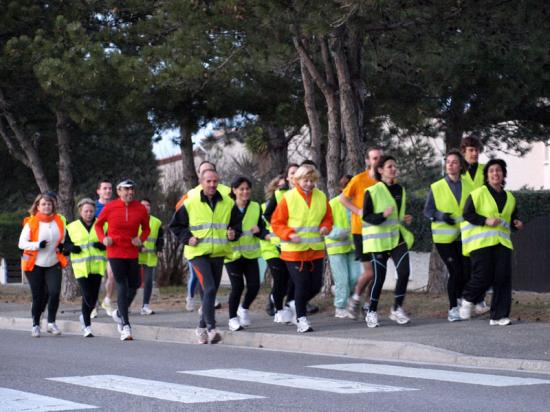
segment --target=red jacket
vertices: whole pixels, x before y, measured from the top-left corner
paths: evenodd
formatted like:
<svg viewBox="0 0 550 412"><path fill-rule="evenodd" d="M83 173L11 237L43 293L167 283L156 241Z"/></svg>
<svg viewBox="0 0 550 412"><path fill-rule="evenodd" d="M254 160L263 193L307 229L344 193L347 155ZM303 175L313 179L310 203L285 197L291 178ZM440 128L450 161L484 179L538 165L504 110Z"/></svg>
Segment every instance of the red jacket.
<svg viewBox="0 0 550 412"><path fill-rule="evenodd" d="M95 228L99 241L103 242L104 237L106 236L103 230L104 224L108 223L107 236L112 238L113 244L107 247L107 258L137 259L139 254L139 249L131 244L131 239L137 236L141 225L142 231L140 238L144 243L150 233L149 222L149 218L146 208L138 201L135 200L126 205L122 200L118 199L108 203L103 209L97 219L95 224Z"/></svg>

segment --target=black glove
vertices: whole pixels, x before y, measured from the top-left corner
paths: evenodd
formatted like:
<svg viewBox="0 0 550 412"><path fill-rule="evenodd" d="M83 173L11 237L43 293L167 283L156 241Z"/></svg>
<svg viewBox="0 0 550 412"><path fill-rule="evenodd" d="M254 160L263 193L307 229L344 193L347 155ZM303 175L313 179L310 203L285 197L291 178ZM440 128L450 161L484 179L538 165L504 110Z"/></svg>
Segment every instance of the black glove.
<svg viewBox="0 0 550 412"><path fill-rule="evenodd" d="M73 245L71 249L71 253L73 253L77 254L82 252L82 248L81 247L77 245Z"/></svg>
<svg viewBox="0 0 550 412"><path fill-rule="evenodd" d="M451 217L452 216L448 213L445 213L443 217L443 221L448 224L453 225L456 223L455 219Z"/></svg>
<svg viewBox="0 0 550 412"><path fill-rule="evenodd" d="M106 246L103 243L99 242L95 242L94 241L93 246L96 248L103 251L106 250Z"/></svg>
<svg viewBox="0 0 550 412"><path fill-rule="evenodd" d="M39 244L39 248L43 249L44 248L47 246L48 242L47 240L42 240Z"/></svg>

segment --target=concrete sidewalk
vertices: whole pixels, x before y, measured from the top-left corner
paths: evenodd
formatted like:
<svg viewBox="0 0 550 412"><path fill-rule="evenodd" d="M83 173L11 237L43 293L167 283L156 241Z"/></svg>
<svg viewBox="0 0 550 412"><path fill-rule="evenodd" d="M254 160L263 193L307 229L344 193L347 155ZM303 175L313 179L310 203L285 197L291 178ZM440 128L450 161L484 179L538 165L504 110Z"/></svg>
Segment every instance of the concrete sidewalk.
<svg viewBox="0 0 550 412"><path fill-rule="evenodd" d="M347 319L336 319L328 313L315 314L310 317L314 333L298 334L294 325L277 325L263 312L251 312L252 326L243 331L231 332L227 329L227 304L217 311L218 327L223 335L223 344L237 346L374 359L406 361L499 369L550 373L550 323L518 322L506 327L490 326L486 316L469 321L451 323L444 319L425 319L412 317L410 325L398 326L387 318L387 307L380 310L381 326L374 329L368 329L364 321L355 321ZM150 316L141 316L134 310L130 316L134 337L139 340L154 340L184 343L196 343L195 329L199 314L178 309L163 309ZM31 331L30 304L0 303L0 329ZM61 305L57 322L65 334L81 334L78 319L80 311L79 305ZM113 320L100 310L100 316L92 321L94 335L119 338Z"/></svg>

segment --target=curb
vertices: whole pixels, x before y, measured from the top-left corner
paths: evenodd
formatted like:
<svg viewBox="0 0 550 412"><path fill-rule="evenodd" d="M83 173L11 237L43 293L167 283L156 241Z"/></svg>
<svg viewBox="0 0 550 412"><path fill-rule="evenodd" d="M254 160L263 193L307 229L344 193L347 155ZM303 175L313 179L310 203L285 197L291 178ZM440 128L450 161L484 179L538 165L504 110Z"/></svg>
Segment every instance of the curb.
<svg viewBox="0 0 550 412"><path fill-rule="evenodd" d="M346 356L363 359L412 362L467 367L529 372L550 373L550 361L472 356L435 347L410 342L377 341L365 339L352 339L295 335L286 335L256 332L238 332L222 331L223 344L229 346L275 350L337 356ZM189 344L197 344L197 339L194 328L176 328L145 325L133 325L132 329L139 340ZM0 329L23 331L29 332L31 328L30 318L0 317ZM94 336L120 338L114 324L95 322L93 326ZM64 333L81 334L79 321L59 320L57 322Z"/></svg>

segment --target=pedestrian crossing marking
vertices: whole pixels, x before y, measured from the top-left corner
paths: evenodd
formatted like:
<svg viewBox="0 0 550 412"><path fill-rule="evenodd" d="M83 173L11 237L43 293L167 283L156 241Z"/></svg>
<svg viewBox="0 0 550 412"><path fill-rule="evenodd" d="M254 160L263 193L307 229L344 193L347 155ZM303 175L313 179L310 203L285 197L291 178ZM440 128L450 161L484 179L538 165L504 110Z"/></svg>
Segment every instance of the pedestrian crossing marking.
<svg viewBox="0 0 550 412"><path fill-rule="evenodd" d="M13 412L28 411L39 412L60 411L89 409L96 409L96 406L88 405L42 395L6 388L0 388L0 410L3 412Z"/></svg>
<svg viewBox="0 0 550 412"><path fill-rule="evenodd" d="M453 371L437 369L429 369L388 365L367 363L352 363L348 364L336 364L318 365L308 366L313 368L370 374L386 375L390 376L412 378L470 384L499 387L546 384L550 384L549 380L488 374Z"/></svg>
<svg viewBox="0 0 550 412"><path fill-rule="evenodd" d="M289 387L293 388L313 390L345 394L371 393L374 392L396 392L416 389L365 383L352 381L331 379L324 378L278 373L236 368L237 369L218 369L202 370L180 371L178 373L242 381Z"/></svg>
<svg viewBox="0 0 550 412"><path fill-rule="evenodd" d="M81 376L67 377L47 378L50 380L99 389L103 389L127 394L183 403L199 403L253 399L263 398L262 396L258 396L218 390L167 382L141 379L137 378L115 375L93 375L91 376Z"/></svg>

